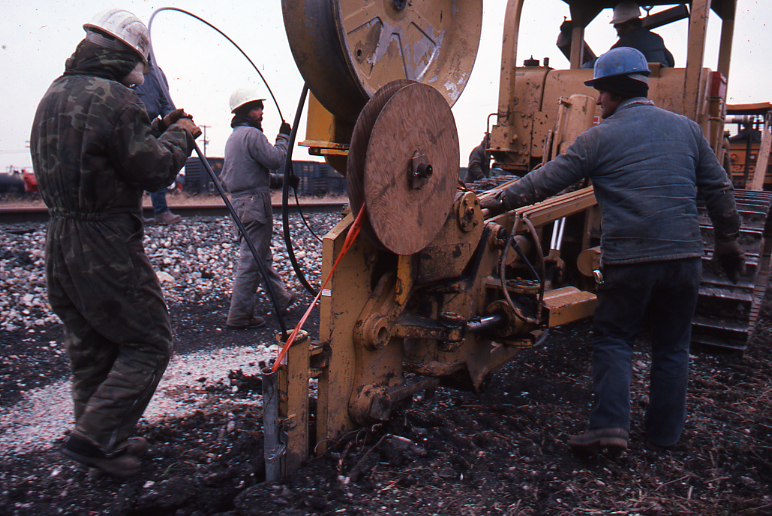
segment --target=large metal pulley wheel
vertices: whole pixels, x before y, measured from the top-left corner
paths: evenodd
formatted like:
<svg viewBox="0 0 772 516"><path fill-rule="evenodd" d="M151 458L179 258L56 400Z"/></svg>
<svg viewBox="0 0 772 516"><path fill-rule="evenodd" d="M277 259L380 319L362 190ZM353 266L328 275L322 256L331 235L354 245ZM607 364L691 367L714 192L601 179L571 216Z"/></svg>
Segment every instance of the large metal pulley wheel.
<svg viewBox="0 0 772 516"><path fill-rule="evenodd" d="M439 232L450 212L458 182L459 144L455 121L450 107L443 96L434 88L421 83L399 80L390 83L376 93L362 110L355 124L350 147L346 174L349 198L353 212L357 213L364 203L368 213L368 220L362 228L363 234L372 244L401 255L414 254L427 246Z"/></svg>
<svg viewBox="0 0 772 516"><path fill-rule="evenodd" d="M311 91L326 109L339 118L353 124L364 105L382 87L395 80L404 79L430 84L437 89L452 107L466 85L473 67L480 38L482 19L482 0L282 0L283 17L290 47L299 70Z"/></svg>

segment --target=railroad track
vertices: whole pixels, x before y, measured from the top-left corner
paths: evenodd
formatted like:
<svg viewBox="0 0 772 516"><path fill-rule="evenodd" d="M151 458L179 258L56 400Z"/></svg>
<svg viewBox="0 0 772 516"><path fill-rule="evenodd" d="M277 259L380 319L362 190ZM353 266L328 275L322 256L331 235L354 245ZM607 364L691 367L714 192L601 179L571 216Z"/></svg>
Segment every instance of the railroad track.
<svg viewBox="0 0 772 516"><path fill-rule="evenodd" d="M14 207L0 207L0 224L40 223L48 220L48 212L46 207L42 206ZM170 210L174 213L180 215L184 218L188 217L203 216L215 217L222 216L229 216L228 210L224 204L181 204L179 205L170 205ZM301 208L304 213L330 213L340 211L345 204L341 202L323 202L301 202ZM143 206L143 215L148 218L153 216L152 207ZM287 205L290 212L298 211L298 207L293 200ZM274 213L280 213L281 204L273 204Z"/></svg>

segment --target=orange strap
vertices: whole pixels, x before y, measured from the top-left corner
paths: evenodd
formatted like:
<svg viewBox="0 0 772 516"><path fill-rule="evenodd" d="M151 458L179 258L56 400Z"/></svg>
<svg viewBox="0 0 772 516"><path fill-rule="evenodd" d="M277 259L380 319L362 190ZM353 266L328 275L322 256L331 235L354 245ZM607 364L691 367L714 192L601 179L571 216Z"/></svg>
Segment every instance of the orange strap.
<svg viewBox="0 0 772 516"><path fill-rule="evenodd" d="M286 355L288 351L321 295L341 260L353 243L360 230L362 222L366 213L366 206L363 204L357 216L349 230L340 253L335 262L332 269L318 293L290 335L287 341L280 351L276 360L270 372L275 372L282 363L286 363Z"/></svg>

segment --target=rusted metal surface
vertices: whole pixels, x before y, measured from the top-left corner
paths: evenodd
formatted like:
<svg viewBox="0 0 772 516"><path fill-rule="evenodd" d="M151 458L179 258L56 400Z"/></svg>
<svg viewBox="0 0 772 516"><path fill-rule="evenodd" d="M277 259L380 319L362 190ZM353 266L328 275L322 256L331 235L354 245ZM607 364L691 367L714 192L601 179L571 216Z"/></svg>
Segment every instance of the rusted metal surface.
<svg viewBox="0 0 772 516"><path fill-rule="evenodd" d="M580 290L574 287L565 287L563 288L554 290L545 295L544 302L545 308L548 314L548 327L555 327L563 325L567 323L587 318L592 316L597 300L596 296L592 293Z"/></svg>
<svg viewBox="0 0 772 516"><path fill-rule="evenodd" d="M458 175L459 152L458 137L452 112L440 94L433 87L414 82L398 81L390 84L368 103L357 121L352 139L346 176L353 210L357 212L364 203L367 207L370 230L366 232L372 243L400 255L410 255L423 249L434 237L443 225L452 206ZM418 178L420 165L432 169Z"/></svg>
<svg viewBox="0 0 772 516"><path fill-rule="evenodd" d="M320 1L282 0L285 27L291 49L300 73L320 103L336 117L353 124L364 105L378 90L393 80L406 79L433 85L443 96L449 105L453 105L466 86L475 61L482 25L482 0L416 0L409 2L397 0L326 0Z"/></svg>

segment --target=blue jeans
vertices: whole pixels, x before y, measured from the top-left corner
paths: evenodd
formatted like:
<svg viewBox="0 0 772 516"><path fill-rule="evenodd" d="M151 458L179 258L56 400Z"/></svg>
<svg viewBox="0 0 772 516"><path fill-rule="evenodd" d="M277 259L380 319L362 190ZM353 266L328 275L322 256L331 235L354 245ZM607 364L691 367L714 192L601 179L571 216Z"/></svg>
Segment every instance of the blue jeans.
<svg viewBox="0 0 772 516"><path fill-rule="evenodd" d="M630 430L630 393L633 347L637 335L644 324L650 325L652 361L650 376L649 403L645 420L646 437L653 443L663 446L671 446L678 441L685 424L691 326L697 300L702 270L701 259L697 258L604 266L604 283L598 288L598 302L594 315L593 358L593 385L595 398L590 415L590 428L619 427Z"/></svg>
<svg viewBox="0 0 772 516"><path fill-rule="evenodd" d="M157 215L169 211L169 209L166 200L166 188L162 188L162 189L156 192L152 192L150 195L152 203L154 214Z"/></svg>

